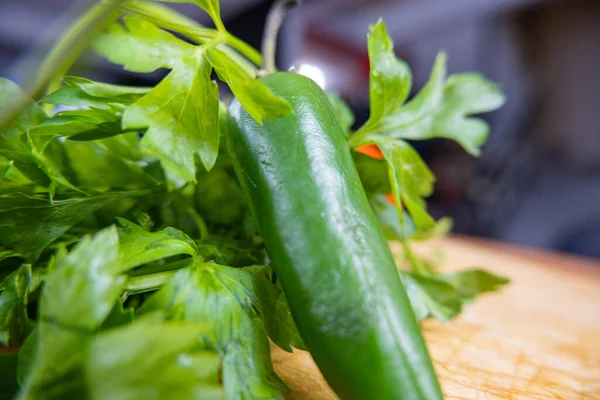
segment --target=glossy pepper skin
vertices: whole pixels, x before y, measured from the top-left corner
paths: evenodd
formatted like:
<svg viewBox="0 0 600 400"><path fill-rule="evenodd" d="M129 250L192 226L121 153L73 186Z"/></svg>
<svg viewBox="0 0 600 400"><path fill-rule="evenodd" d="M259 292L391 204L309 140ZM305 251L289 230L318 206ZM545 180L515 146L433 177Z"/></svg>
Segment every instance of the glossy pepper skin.
<svg viewBox="0 0 600 400"><path fill-rule="evenodd" d="M279 72L260 78L272 91L290 102L295 113L260 125L234 99L229 108L232 125L228 133L228 145L233 157L235 169L274 268L288 300L293 317L306 344L327 381L341 398L359 400L442 399L441 391L426 347L387 243L367 200L342 130L323 90L310 79L293 73Z"/></svg>

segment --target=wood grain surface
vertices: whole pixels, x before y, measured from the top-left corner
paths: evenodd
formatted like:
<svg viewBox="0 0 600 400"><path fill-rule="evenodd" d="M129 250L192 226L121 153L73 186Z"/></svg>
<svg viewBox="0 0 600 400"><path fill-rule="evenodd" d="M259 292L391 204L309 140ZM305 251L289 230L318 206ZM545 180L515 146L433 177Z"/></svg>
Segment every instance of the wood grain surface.
<svg viewBox="0 0 600 400"><path fill-rule="evenodd" d="M472 267L482 267L510 278L512 282L500 292L482 295L473 305L468 305L458 319L442 324L435 321L426 321L422 326L447 399L600 399L600 262L553 253L543 252L482 240L458 237L420 244L418 251L425 255L444 254L444 259L440 266L444 273ZM296 350L292 355L274 347L273 356L275 369L293 390L290 399L337 399L325 382L308 353Z"/></svg>

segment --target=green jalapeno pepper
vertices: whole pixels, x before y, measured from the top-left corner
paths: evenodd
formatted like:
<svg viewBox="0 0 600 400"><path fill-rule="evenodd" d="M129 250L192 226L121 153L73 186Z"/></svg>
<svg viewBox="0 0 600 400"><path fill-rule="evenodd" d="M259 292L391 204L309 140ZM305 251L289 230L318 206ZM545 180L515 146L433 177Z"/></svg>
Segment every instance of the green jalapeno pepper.
<svg viewBox="0 0 600 400"><path fill-rule="evenodd" d="M342 399L372 400L421 399L433 400L442 398L440 387L427 349L388 245L380 228L363 189L342 129L324 91L310 79L294 73L278 72L260 78L275 94L289 101L295 113L259 125L234 98L229 108L233 126L228 133L228 145L233 157L235 169L277 276L280 280L298 329L313 357L329 384Z"/></svg>

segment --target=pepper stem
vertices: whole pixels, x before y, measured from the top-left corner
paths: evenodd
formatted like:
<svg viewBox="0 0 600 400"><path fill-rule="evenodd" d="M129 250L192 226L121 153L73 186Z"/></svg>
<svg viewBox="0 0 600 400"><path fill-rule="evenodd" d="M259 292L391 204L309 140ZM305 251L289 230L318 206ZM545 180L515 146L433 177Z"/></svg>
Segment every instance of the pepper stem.
<svg viewBox="0 0 600 400"><path fill-rule="evenodd" d="M276 0L268 13L265 26L265 30L263 35L261 52L263 57L263 70L267 73L272 73L276 71L275 54L276 51L277 37L288 10L293 7L300 4L300 0Z"/></svg>

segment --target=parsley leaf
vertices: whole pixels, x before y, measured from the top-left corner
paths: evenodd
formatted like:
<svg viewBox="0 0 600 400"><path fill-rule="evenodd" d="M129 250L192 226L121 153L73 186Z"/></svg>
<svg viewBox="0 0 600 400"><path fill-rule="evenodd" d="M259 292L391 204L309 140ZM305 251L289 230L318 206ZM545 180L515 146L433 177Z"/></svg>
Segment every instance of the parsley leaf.
<svg viewBox="0 0 600 400"><path fill-rule="evenodd" d="M72 181L76 182L82 190L97 192L105 192L109 190L131 190L154 189L158 187L159 182L148 174L140 164L142 158L139 152L139 141L137 133L132 132L99 140L82 142L69 140L64 142L63 144L70 169L73 176Z"/></svg>
<svg viewBox="0 0 600 400"><path fill-rule="evenodd" d="M398 240L402 241L415 236L416 228L413 221L408 213L403 210L403 216L399 218L398 209L391 204L386 197L380 194L376 194L370 198L371 206L375 213L381 228L387 240Z"/></svg>
<svg viewBox="0 0 600 400"><path fill-rule="evenodd" d="M125 278L118 275L120 267L118 256L118 236L115 227L100 232L93 238L85 237L70 254L59 252L46 279L39 306L39 321L36 329L38 341L36 346L36 361L33 365L23 387L24 397L40 398L42 393L48 398L52 398L68 389L77 390L82 384L79 378L81 372L79 368L81 361L80 352L85 349L93 333L99 328L119 297ZM74 378L74 382L68 382Z"/></svg>
<svg viewBox="0 0 600 400"><path fill-rule="evenodd" d="M216 400L223 398L222 391L218 384L219 359L214 354L189 351L202 333L205 327L188 323L162 322L154 318L146 318L117 329L112 329L94 338L91 342L84 365L88 393L99 399L110 399L125 398L135 400L175 400L193 398Z"/></svg>
<svg viewBox="0 0 600 400"><path fill-rule="evenodd" d="M198 48L183 41L141 18L124 17L124 26L115 23L95 42L94 49L112 61L121 64L127 69L138 72L150 72L162 67L172 69L171 73L149 93L125 110L123 117L123 128L128 129L148 129L142 142L143 147L150 153L160 158L170 189L181 187L188 182L195 182L195 169L194 156L198 155L205 169L210 171L216 160L219 144L218 121L218 92L216 84L210 80L210 74L214 66L220 78L227 82L234 93L254 118L261 123L263 118L274 118L291 113L291 106L284 100L272 94L266 86L256 80L229 53L213 48L218 42L212 42ZM196 2L214 17L218 17L218 3L211 1ZM122 46L112 46L115 40L122 42ZM213 40L224 40L230 36L224 35Z"/></svg>
<svg viewBox="0 0 600 400"><path fill-rule="evenodd" d="M271 312L278 297L278 288L270 282L243 270L210 263L200 263L189 268L178 271L172 279L158 292L149 298L140 309L140 313L152 311L164 311L169 318L203 323L218 320L201 338L206 347L214 349L222 356L224 386L227 399L250 398L281 398L280 392L288 389L274 372L271 363L269 345L262 316Z"/></svg>
<svg viewBox="0 0 600 400"><path fill-rule="evenodd" d="M72 140L94 140L118 135L125 132L121 126L121 118L124 109L136 101L144 94L150 91L150 88L145 88L115 85L91 81L83 78L75 77L67 77L64 81L65 85L44 97L40 102L44 103L79 108L75 110L60 111L38 125L31 128L28 133L32 136L65 136Z"/></svg>
<svg viewBox="0 0 600 400"><path fill-rule="evenodd" d="M187 182L196 181L194 155L198 155L207 171L213 166L217 158L219 143L218 120L218 90L216 84L210 80L211 67L203 56L192 56L181 60L181 64L175 67L169 75L150 92L124 111L123 124L125 128L149 128L142 140L142 146L159 158L167 176L170 187L179 187Z"/></svg>
<svg viewBox="0 0 600 400"><path fill-rule="evenodd" d="M178 188L191 181L195 182L195 167L194 156L198 155L205 168L210 169L216 160L219 145L218 122L218 90L216 84L210 80L211 67L204 57L204 52L148 22L136 17L124 17L125 27L114 23L105 34L99 37L94 46L95 50L114 62L122 64L126 69L138 72L150 72L160 68L172 68L171 73L149 92L125 110L123 117L123 128L128 129L148 129L142 141L142 146L150 153L159 158L167 176L169 188ZM123 45L114 46L115 40Z"/></svg>
<svg viewBox="0 0 600 400"><path fill-rule="evenodd" d="M125 283L125 276L119 275L124 268L122 260L133 257L127 253L129 246L120 250L116 227L110 227L92 237L84 237L68 255L63 249L52 262L41 297L38 323L32 341L26 341L23 360L19 360L19 375L26 375L20 396L25 399L98 398L126 397L132 399L174 399L202 395L204 399L221 398L221 391L217 384L218 359L215 355L191 351L199 337L206 328L201 325L186 323L163 323L161 315L154 314L133 323L126 323L132 316L123 310L119 298ZM123 323L122 327L106 329ZM143 365L138 364L143 356Z"/></svg>
<svg viewBox="0 0 600 400"><path fill-rule="evenodd" d="M352 154L362 185L366 193L370 197L379 194L388 195L391 191L391 189L387 162L383 159L376 159L353 150Z"/></svg>
<svg viewBox="0 0 600 400"><path fill-rule="evenodd" d="M446 56L441 52L436 59L428 83L412 100L405 104L411 89L412 79L410 68L395 56L392 42L381 19L372 29L368 37L368 52L371 65L370 80L370 91L371 109L369 119L349 140L350 146L354 148L367 144L376 144L381 150L389 166L389 176L401 225L403 216L402 206L407 208L417 228L421 232L433 227L435 223L432 217L427 213L424 198L432 193L435 178L418 154L404 139L419 140L440 137L456 140L468 153L477 156L488 135L488 126L481 120L471 117L471 115L495 110L503 104L504 98L497 85L476 74L461 74L452 76L446 80Z"/></svg>
<svg viewBox="0 0 600 400"><path fill-rule="evenodd" d="M479 154L481 145L487 140L488 128L484 122L470 116L477 114L493 111L501 106L505 100L498 86L478 74L468 73L451 76L446 81L446 54L440 53L436 59L428 83L411 101L404 105L411 88L411 75L407 65L394 56L392 42L387 33L383 22L379 21L377 25L372 28L368 38L369 56L371 63L371 112L368 122L349 140L353 147L374 141L379 136L417 140L442 137L457 141L466 151L475 156Z"/></svg>
<svg viewBox="0 0 600 400"><path fill-rule="evenodd" d="M125 277L119 275L122 268L119 253L119 237L114 226L101 231L92 238L88 236L84 237L68 255L64 250L58 252L55 263L52 267L45 281L45 285L41 300L39 317L42 329L47 324L51 325L56 324L67 330L86 332L92 332L98 329L113 307L119 296L125 281ZM39 334L43 335L46 330L40 329ZM80 296L81 292L90 294L87 296ZM70 282L66 286L63 282Z"/></svg>
<svg viewBox="0 0 600 400"><path fill-rule="evenodd" d="M91 108L87 110L71 110L61 112L29 130L29 134L34 138L40 138L49 137L49 141L54 137L66 137L76 140L92 140L110 137L123 133L120 124L120 114L112 110L105 110L97 108Z"/></svg>
<svg viewBox="0 0 600 400"><path fill-rule="evenodd" d="M286 297L281 287L273 312L265 314L265 327L270 338L280 348L288 352L292 352L293 348L304 350L308 350L300 334L294 321Z"/></svg>
<svg viewBox="0 0 600 400"><path fill-rule="evenodd" d="M477 157L480 153L480 147L486 142L489 132L489 127L485 122L470 115L494 111L504 104L505 100L497 85L490 82L481 75L474 73L466 73L450 76L444 88L444 102L437 114L428 137L441 137L455 140L470 154ZM411 139L423 139L428 138L426 134L421 137L415 137Z"/></svg>
<svg viewBox="0 0 600 400"><path fill-rule="evenodd" d="M409 67L402 61L396 58L393 52L393 44L391 39L388 35L385 26L380 20L371 31L368 37L368 54L371 65L370 72L370 99L371 103L370 112L370 116L367 126L386 117L390 116L399 111L409 94L412 82L412 76Z"/></svg>
<svg viewBox="0 0 600 400"><path fill-rule="evenodd" d="M224 32L226 31L220 15L220 7L219 0L153 0L156 1L175 3L186 3L195 4L207 12L215 24L218 30Z"/></svg>
<svg viewBox="0 0 600 400"><path fill-rule="evenodd" d="M137 225L123 218L117 218L122 227L119 229L120 241L121 261L123 265L123 269L126 270L157 260L177 255L188 255L194 258L197 254L197 246L189 237L182 232L174 228L170 227L158 232L149 232Z"/></svg>
<svg viewBox="0 0 600 400"><path fill-rule="evenodd" d="M279 296L274 304L271 297L265 297L266 303L269 307L265 308L263 315L266 330L269 336L277 346L286 351L291 352L293 347L298 349L307 350L306 346L298 331L290 311L288 302L279 281L277 281L276 286L279 291ZM259 278L272 282L276 280L273 269L269 266L263 265L251 265L253 266L244 267L243 270L250 273Z"/></svg>
<svg viewBox="0 0 600 400"><path fill-rule="evenodd" d="M39 102L50 104L77 107L89 107L110 110L114 107L122 108L134 102L142 95L147 93L152 88L139 87L116 85L92 81L81 77L69 76L64 79L64 86L49 94L42 98Z"/></svg>
<svg viewBox="0 0 600 400"><path fill-rule="evenodd" d="M453 286L448 283L434 277L421 275L417 273L403 272L402 276L405 287L417 319L422 320L429 317L433 317L442 322L452 319L459 314L462 308L462 300L460 295Z"/></svg>
<svg viewBox="0 0 600 400"><path fill-rule="evenodd" d="M72 76L68 76L63 79L66 86L76 90L81 94L85 94L91 97L114 100L113 103L120 104L128 104L134 101L140 96L148 92L152 88L109 84L90 80L82 77Z"/></svg>
<svg viewBox="0 0 600 400"><path fill-rule="evenodd" d="M481 269L472 269L441 276L443 279L454 287L460 294L464 302L471 302L475 297L481 293L495 291L498 287L509 283L509 279L505 277L496 275Z"/></svg>
<svg viewBox="0 0 600 400"><path fill-rule="evenodd" d="M208 59L215 69L220 79L227 83L235 96L251 116L261 125L264 118L273 119L290 114L292 111L291 107L287 101L275 95L263 84L247 74L239 65L231 62L229 56L225 53L216 49L209 49L207 52Z"/></svg>
<svg viewBox="0 0 600 400"><path fill-rule="evenodd" d="M27 188L36 184L15 165L15 160L10 160L5 157L0 155L0 194L3 194L15 191L22 191L29 192Z"/></svg>
<svg viewBox="0 0 600 400"><path fill-rule="evenodd" d="M51 185L49 191L52 195L56 186L62 186L74 190L79 190L70 183L61 171L61 145L53 138L31 138L27 131L46 120L47 116L43 110L37 103L30 101L26 107L10 125L0 132L0 155L7 159L36 184L43 186L47 184L46 180L50 179ZM12 104L24 102L27 98L26 94L14 83L6 79L0 78L0 121L10 115Z"/></svg>
<svg viewBox="0 0 600 400"><path fill-rule="evenodd" d="M403 215L401 211L401 205L404 204L408 210L416 226L421 230L425 230L431 228L435 225L435 221L426 211L426 204L423 198L429 196L433 190L433 185L435 178L433 174L416 151L406 142L402 140L380 140L376 142L380 148L388 164L390 181L396 204L399 211L400 224L404 225L403 220Z"/></svg>
<svg viewBox="0 0 600 400"><path fill-rule="evenodd" d="M114 63L123 65L126 70L144 73L152 72L160 68L167 68L172 69L179 65L182 59L193 55L196 47L184 41L140 18L132 17L123 17L123 24L114 23L94 41L92 48L98 53Z"/></svg>
<svg viewBox="0 0 600 400"><path fill-rule="evenodd" d="M115 304L113 308L101 325L100 330L105 330L129 324L134 321L134 310L131 308L124 308L123 303L120 299ZM123 253L122 250L121 248L121 253Z"/></svg>
<svg viewBox="0 0 600 400"><path fill-rule="evenodd" d="M211 171L198 174L198 179L199 183L196 187L195 199L197 209L208 221L222 225L231 225L238 224L247 208L243 193L234 174L229 173L223 168L213 168Z"/></svg>
<svg viewBox="0 0 600 400"><path fill-rule="evenodd" d="M33 326L27 313L28 295L30 291L31 275L31 266L25 264L9 276L4 282L4 287L0 297L0 344L17 347L23 343Z"/></svg>
<svg viewBox="0 0 600 400"><path fill-rule="evenodd" d="M479 269L471 269L446 275L436 274L425 275L414 272L400 272L418 321L432 316L443 323L454 318L462 311L463 305L469 303L476 297L483 293L497 290L502 285L508 284L509 280L505 277L496 275Z"/></svg>
<svg viewBox="0 0 600 400"><path fill-rule="evenodd" d="M29 196L19 193L0 195L0 245L17 252L28 260L33 261L37 259L41 253L47 246L77 223L90 215L95 211L119 198L125 197L121 194L106 194L101 196L72 198L51 202L46 198L38 196Z"/></svg>

